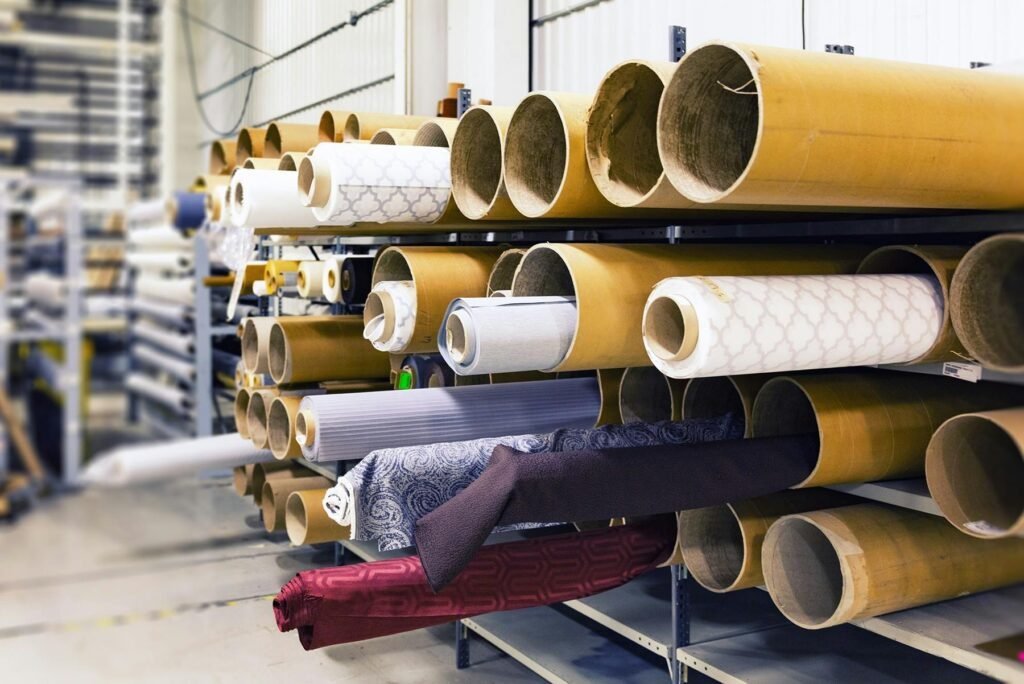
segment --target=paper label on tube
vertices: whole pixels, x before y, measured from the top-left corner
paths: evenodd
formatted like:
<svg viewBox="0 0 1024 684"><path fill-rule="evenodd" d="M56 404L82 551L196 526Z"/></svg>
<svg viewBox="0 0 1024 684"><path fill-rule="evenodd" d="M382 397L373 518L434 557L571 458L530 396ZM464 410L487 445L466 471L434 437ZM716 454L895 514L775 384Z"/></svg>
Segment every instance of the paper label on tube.
<svg viewBox="0 0 1024 684"><path fill-rule="evenodd" d="M733 297L723 289L721 285L711 278L704 276L695 276L695 279L701 282L716 298L725 303L729 303L733 301Z"/></svg>
<svg viewBox="0 0 1024 684"><path fill-rule="evenodd" d="M943 376L951 377L975 383L981 380L982 371L981 366L977 364L953 362L944 362L942 369Z"/></svg>

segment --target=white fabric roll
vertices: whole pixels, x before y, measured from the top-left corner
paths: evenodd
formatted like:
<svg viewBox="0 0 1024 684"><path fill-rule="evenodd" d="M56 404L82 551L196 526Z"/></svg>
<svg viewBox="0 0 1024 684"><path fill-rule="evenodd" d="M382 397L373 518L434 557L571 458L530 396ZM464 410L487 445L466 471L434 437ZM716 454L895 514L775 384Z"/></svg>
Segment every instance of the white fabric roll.
<svg viewBox="0 0 1024 684"><path fill-rule="evenodd" d="M232 224L238 227L253 228L282 227L312 227L318 224L309 208L301 205L297 192L297 172L272 170L238 169L232 175L230 186L231 209L230 214Z"/></svg>
<svg viewBox="0 0 1024 684"><path fill-rule="evenodd" d="M568 351L576 331L577 311L575 297L495 297L487 298L462 298L454 300L448 307L438 336L440 351L446 362L461 376L549 369L559 365Z"/></svg>
<svg viewBox="0 0 1024 684"><path fill-rule="evenodd" d="M165 278L149 273L142 273L135 281L135 294L141 297L165 302L169 302L192 305L195 301L194 282L191 277Z"/></svg>
<svg viewBox="0 0 1024 684"><path fill-rule="evenodd" d="M141 373L129 373L126 382L126 386L138 394L146 397L171 409L178 411L186 411L192 406L192 399L187 392L177 387L161 383L153 378Z"/></svg>
<svg viewBox="0 0 1024 684"><path fill-rule="evenodd" d="M130 310L138 314L177 324L191 324L193 317L192 305L159 301L135 297L129 303Z"/></svg>
<svg viewBox="0 0 1024 684"><path fill-rule="evenodd" d="M163 271L177 273L183 273L189 271L193 264L192 254L168 252L141 252L133 251L127 253L125 258L128 265L140 270Z"/></svg>
<svg viewBox="0 0 1024 684"><path fill-rule="evenodd" d="M46 308L62 307L67 295L67 287L63 277L46 272L35 272L29 274L24 281L23 288L26 296L29 301L40 305Z"/></svg>
<svg viewBox="0 0 1024 684"><path fill-rule="evenodd" d="M304 397L300 409L312 422L312 444L308 438L302 448L304 456L314 461L336 461L362 458L375 449L467 440L516 434L546 433L562 427L592 427L600 410L600 395L596 378L573 378L569 379L394 391L384 391Z"/></svg>
<svg viewBox="0 0 1024 684"><path fill-rule="evenodd" d="M298 294L303 297L312 299L321 297L323 294L323 274L326 263L323 261L305 261L300 264L298 273L302 274L303 283L298 288Z"/></svg>
<svg viewBox="0 0 1024 684"><path fill-rule="evenodd" d="M158 349L145 344L136 344L132 346L131 354L133 358L143 363L166 372L180 380L190 383L195 381L195 369L192 363L183 359L166 353Z"/></svg>
<svg viewBox="0 0 1024 684"><path fill-rule="evenodd" d="M449 200L451 185L448 148L332 143L321 143L314 148L313 154L330 171L330 188L326 206L313 208L313 213L322 225L346 226L364 222L377 223L405 222L432 223L443 214Z"/></svg>
<svg viewBox="0 0 1024 684"><path fill-rule="evenodd" d="M372 318L364 327L364 337L378 350L388 352L401 352L409 345L416 324L416 295L413 281L380 281L371 289L371 294L377 293L384 306L382 313Z"/></svg>
<svg viewBox="0 0 1024 684"><path fill-rule="evenodd" d="M184 236L179 230L168 226L157 226L159 227L144 228L129 230L127 234L127 241L129 245L144 247L148 249L173 250L191 252L192 248L191 241Z"/></svg>
<svg viewBox="0 0 1024 684"><path fill-rule="evenodd" d="M167 217L166 203L162 198L133 203L125 212L125 218L126 224L130 227L136 225L162 223L166 221Z"/></svg>
<svg viewBox="0 0 1024 684"><path fill-rule="evenodd" d="M343 255L334 257L324 260L325 265L323 272L322 289L323 295L326 300L333 303L342 301L342 275L344 262L349 259L373 259L374 255Z"/></svg>
<svg viewBox="0 0 1024 684"><path fill-rule="evenodd" d="M830 275L826 276L684 277L664 279L654 288L644 308L644 345L653 364L669 377L682 378L761 373L910 362L927 352L942 330L943 298L937 281L933 277L917 275Z"/></svg>
<svg viewBox="0 0 1024 684"><path fill-rule="evenodd" d="M168 329L164 326L148 320L138 320L133 325L131 331L134 336L158 347L185 356L191 356L194 351L194 339L192 335Z"/></svg>
<svg viewBox="0 0 1024 684"><path fill-rule="evenodd" d="M97 318L112 318L125 316L127 309L127 300L124 296L96 293L94 294L87 294L84 299L84 309L86 317Z"/></svg>
<svg viewBox="0 0 1024 684"><path fill-rule="evenodd" d="M270 451L255 448L249 440L243 439L236 433L159 443L143 444L119 448L99 454L91 460L79 477L82 483L94 486L119 486L168 479L206 470L231 468L252 463L270 462L274 460Z"/></svg>

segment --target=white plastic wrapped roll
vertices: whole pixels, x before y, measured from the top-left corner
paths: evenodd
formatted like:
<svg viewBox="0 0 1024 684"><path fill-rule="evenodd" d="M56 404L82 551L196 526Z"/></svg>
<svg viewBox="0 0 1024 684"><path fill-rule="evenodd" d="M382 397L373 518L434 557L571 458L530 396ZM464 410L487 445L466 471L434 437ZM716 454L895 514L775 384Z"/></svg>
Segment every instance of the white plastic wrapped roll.
<svg viewBox="0 0 1024 684"><path fill-rule="evenodd" d="M128 265L140 270L163 271L167 272L182 273L191 269L193 260L191 254L168 252L133 252L126 253L126 261Z"/></svg>
<svg viewBox="0 0 1024 684"><path fill-rule="evenodd" d="M187 392L175 386L165 385L146 375L139 373L130 373L126 380L126 387L138 394L146 397L169 408L180 412L187 411L192 405L192 398Z"/></svg>
<svg viewBox="0 0 1024 684"><path fill-rule="evenodd" d="M683 378L762 373L909 362L926 353L941 332L943 316L943 296L937 280L929 275L830 275L826 276L684 277L664 279L653 289L644 309L643 334L645 346L652 363L668 377Z"/></svg>
<svg viewBox="0 0 1024 684"><path fill-rule="evenodd" d="M163 278L147 273L143 273L135 280L135 294L140 297L154 300L184 304L193 304L195 300L194 280L190 277L170 278Z"/></svg>
<svg viewBox="0 0 1024 684"><path fill-rule="evenodd" d="M302 205L296 193L297 172L289 171L246 169L238 169L233 173L230 185L230 215L233 226L247 228L284 227L312 227L318 224L309 208Z"/></svg>
<svg viewBox="0 0 1024 684"><path fill-rule="evenodd" d="M194 339L192 335L172 330L148 320L139 320L134 323L131 330L134 336L158 347L185 356L191 356L194 352Z"/></svg>
<svg viewBox="0 0 1024 684"><path fill-rule="evenodd" d="M133 229L128 231L127 236L128 244L152 249L185 251L191 253L193 244L177 229L167 226Z"/></svg>

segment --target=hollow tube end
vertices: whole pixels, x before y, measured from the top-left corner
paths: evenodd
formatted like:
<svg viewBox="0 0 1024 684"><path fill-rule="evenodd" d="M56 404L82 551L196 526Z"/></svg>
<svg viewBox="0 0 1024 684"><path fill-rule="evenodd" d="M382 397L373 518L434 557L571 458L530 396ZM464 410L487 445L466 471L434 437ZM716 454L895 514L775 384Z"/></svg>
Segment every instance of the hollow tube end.
<svg viewBox="0 0 1024 684"><path fill-rule="evenodd" d="M650 351L662 361L682 361L694 353L699 336L699 320L692 304L687 298L677 295L664 295L652 299L645 310L643 325L644 337Z"/></svg>
<svg viewBox="0 0 1024 684"><path fill-rule="evenodd" d="M311 447L315 444L316 423L312 411L308 409L303 409L298 412L296 419L296 441L301 445L307 447Z"/></svg>

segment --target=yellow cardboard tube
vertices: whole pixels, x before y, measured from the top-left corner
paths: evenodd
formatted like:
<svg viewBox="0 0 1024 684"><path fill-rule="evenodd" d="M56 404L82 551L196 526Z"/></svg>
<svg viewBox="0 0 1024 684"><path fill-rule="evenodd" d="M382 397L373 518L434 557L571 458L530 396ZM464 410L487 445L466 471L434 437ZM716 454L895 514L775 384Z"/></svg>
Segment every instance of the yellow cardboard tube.
<svg viewBox="0 0 1024 684"><path fill-rule="evenodd" d="M287 498L285 510L285 527L291 543L296 546L324 543L351 539L351 527L339 525L327 515L322 506L322 501L328 489L311 489L292 492Z"/></svg>
<svg viewBox="0 0 1024 684"><path fill-rule="evenodd" d="M457 297L485 297L489 273L503 250L499 247L444 247L440 246L402 247L391 246L380 252L374 267L372 284L382 281L413 281L416 293L416 319L414 331L409 346L402 352L411 353L434 353L438 350L436 336L449 303Z"/></svg>
<svg viewBox="0 0 1024 684"><path fill-rule="evenodd" d="M264 483L260 504L265 528L269 533L285 530L285 514L287 497L293 492L307 490L321 490L332 485L329 480L321 476L311 476L309 477L277 478L268 480Z"/></svg>
<svg viewBox="0 0 1024 684"><path fill-rule="evenodd" d="M1013 584L1024 580L1024 539L980 540L960 533L938 516L871 503L784 516L770 526L764 541L762 563L767 588L777 607L790 621L806 629L819 629Z"/></svg>
<svg viewBox="0 0 1024 684"><path fill-rule="evenodd" d="M269 448L269 437L267 427L269 410L272 401L280 392L275 388L269 389L256 389L250 391L250 397L246 413L248 426L249 438L256 447L263 449Z"/></svg>
<svg viewBox="0 0 1024 684"><path fill-rule="evenodd" d="M684 389L682 413L684 419L697 418L715 418L723 415L730 414L743 421L745 438L752 435L752 412L756 395L763 385L772 376L768 374L750 374L750 375L691 378Z"/></svg>
<svg viewBox="0 0 1024 684"><path fill-rule="evenodd" d="M234 403L234 416L236 429L242 439L250 439L248 427L248 408L252 392L248 389L243 387L237 391Z"/></svg>
<svg viewBox="0 0 1024 684"><path fill-rule="evenodd" d="M370 144L399 145L413 145L416 133L416 129L389 128L380 128L370 140Z"/></svg>
<svg viewBox="0 0 1024 684"><path fill-rule="evenodd" d="M343 140L348 141L360 140L369 141L381 129L410 129L414 130L432 117L378 113L370 113L352 112L345 118L343 130ZM335 128L335 136L339 133Z"/></svg>
<svg viewBox="0 0 1024 684"><path fill-rule="evenodd" d="M762 585L764 581L762 570L762 547L765 536L771 524L784 515L836 507L864 501L858 498L827 490L814 488L803 490L789 491L729 504L682 511L678 514L680 547L684 563L696 581L709 590L719 594Z"/></svg>
<svg viewBox="0 0 1024 684"><path fill-rule="evenodd" d="M622 377L625 369L601 369L597 371L597 375L600 397L600 407L599 414L595 422L595 426L608 425L617 425L623 423L618 400Z"/></svg>
<svg viewBox="0 0 1024 684"><path fill-rule="evenodd" d="M255 157L249 157L241 167L245 169L270 170L277 170L279 165L279 160L271 158Z"/></svg>
<svg viewBox="0 0 1024 684"><path fill-rule="evenodd" d="M644 304L654 284L667 277L713 273L717 275L775 275L852 273L867 250L857 247L819 246L561 244L544 243L531 247L520 263L513 281L513 296L575 296L577 305L577 328L568 353L554 371L618 368L652 365L643 345L642 324Z"/></svg>
<svg viewBox="0 0 1024 684"><path fill-rule="evenodd" d="M236 140L225 139L214 141L211 146L208 167L209 174L230 174L236 164Z"/></svg>
<svg viewBox="0 0 1024 684"><path fill-rule="evenodd" d="M639 422L652 423L663 421L678 421L682 419L683 396L687 381L669 378L652 366L625 368L621 378L618 395L619 409L623 423Z"/></svg>
<svg viewBox="0 0 1024 684"><path fill-rule="evenodd" d="M314 124L298 124L273 122L267 129L262 157L280 159L285 152L304 152L313 147L319 142L318 133L318 126Z"/></svg>
<svg viewBox="0 0 1024 684"><path fill-rule="evenodd" d="M252 374L266 374L269 370L269 345L270 333L275 321L275 317L267 316L247 317L242 323L241 350L243 367L246 372Z"/></svg>
<svg viewBox="0 0 1024 684"><path fill-rule="evenodd" d="M276 293L277 289L285 284L284 273L297 273L299 266L301 262L297 260L270 260L265 263L264 276L264 282L268 296Z"/></svg>
<svg viewBox="0 0 1024 684"><path fill-rule="evenodd" d="M241 129L238 135L236 145L236 155L235 164L237 168L243 166L246 160L251 157L263 157L264 145L267 129L265 128L257 128L247 127Z"/></svg>
<svg viewBox="0 0 1024 684"><path fill-rule="evenodd" d="M318 142L340 142L344 141L344 135L345 123L352 112L344 110L326 110L321 114L318 127Z"/></svg>
<svg viewBox="0 0 1024 684"><path fill-rule="evenodd" d="M934 276L940 285L944 302L943 325L939 336L927 353L909 363L925 363L941 361L963 359L966 353L963 345L957 337L951 321L950 290L955 271L967 248L959 246L940 246L928 245L914 246L894 245L879 248L867 255L858 269L858 273L885 274L918 274Z"/></svg>
<svg viewBox="0 0 1024 684"><path fill-rule="evenodd" d="M233 488L237 495L242 497L251 495L252 473L252 465L244 465L233 468L232 481Z"/></svg>
<svg viewBox="0 0 1024 684"><path fill-rule="evenodd" d="M228 184L230 180L230 174L205 174L196 177L192 187L195 192L211 192Z"/></svg>
<svg viewBox="0 0 1024 684"><path fill-rule="evenodd" d="M301 163L302 159L306 157L306 152L284 152L280 158L276 167L277 170L284 171L297 171Z"/></svg>
<svg viewBox="0 0 1024 684"><path fill-rule="evenodd" d="M282 395L274 398L269 408L267 429L269 447L273 455L280 460L297 458L301 456L301 447L296 439L295 422L303 396L298 395Z"/></svg>
<svg viewBox="0 0 1024 684"><path fill-rule="evenodd" d="M285 384L323 381L388 378L390 371L389 354L376 350L363 336L363 321L361 315L344 316L321 316L279 317L272 328L269 341L269 370L275 382Z"/></svg>
<svg viewBox="0 0 1024 684"><path fill-rule="evenodd" d="M980 538L1024 537L1024 408L1010 409L960 415L949 419L932 436L927 449L925 473L930 492L945 517L962 532Z"/></svg>
<svg viewBox="0 0 1024 684"><path fill-rule="evenodd" d="M951 287L951 310L952 322L960 340L972 356L988 368L1009 372L1024 371L1024 276L1024 234L1002 234L983 240L968 251L957 268Z"/></svg>
<svg viewBox="0 0 1024 684"><path fill-rule="evenodd" d="M451 147L452 195L462 214L471 219L505 220L522 218L523 214L513 206L506 187L504 176L504 161L506 133L514 111L512 107L476 106L468 110L459 121Z"/></svg>
<svg viewBox="0 0 1024 684"><path fill-rule="evenodd" d="M520 248L514 248L503 251L495 263L488 278L486 296L491 297L496 292L502 292L511 291L514 275L521 261L527 250Z"/></svg>
<svg viewBox="0 0 1024 684"><path fill-rule="evenodd" d="M459 124L459 119L447 117L437 117L425 121L418 127L412 144L417 146L444 147L450 148L457 128Z"/></svg>
<svg viewBox="0 0 1024 684"><path fill-rule="evenodd" d="M616 207L599 192L590 173L586 158L586 115L591 102L591 96L569 93L535 92L523 99L516 108L507 128L504 157L504 181L512 204L522 215L532 218L613 218L635 214L639 210Z"/></svg>
<svg viewBox="0 0 1024 684"><path fill-rule="evenodd" d="M976 385L949 378L881 371L792 375L772 378L759 391L753 407L752 434L756 437L796 434L817 434L819 441L819 451L814 471L796 487L820 486L922 476L924 472L926 450L931 436L945 420L962 413L1008 407L1024 402L1024 389L1006 385Z"/></svg>
<svg viewBox="0 0 1024 684"><path fill-rule="evenodd" d="M669 181L686 197L700 203L726 202L739 205L789 205L847 207L1010 209L1024 207L1024 175L1006 172L1019 166L1024 134L1024 89L1015 75L846 56L820 52L713 41L686 54L663 93L658 122L658 148Z"/></svg>
<svg viewBox="0 0 1024 684"><path fill-rule="evenodd" d="M251 486L254 504L260 505L262 497L263 487L267 481L279 478L291 478L314 475L314 472L291 461L274 462L255 464L253 469Z"/></svg>
<svg viewBox="0 0 1024 684"><path fill-rule="evenodd" d="M266 261L255 261L246 263L242 284L241 295L249 295L253 294L253 286L255 282L264 280L266 265Z"/></svg>

